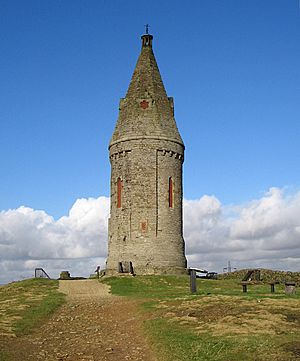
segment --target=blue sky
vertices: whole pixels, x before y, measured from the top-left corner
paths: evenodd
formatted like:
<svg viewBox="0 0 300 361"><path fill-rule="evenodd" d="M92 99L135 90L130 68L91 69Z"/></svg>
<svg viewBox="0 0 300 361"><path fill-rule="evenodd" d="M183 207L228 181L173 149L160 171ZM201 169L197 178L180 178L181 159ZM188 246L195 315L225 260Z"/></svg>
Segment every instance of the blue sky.
<svg viewBox="0 0 300 361"><path fill-rule="evenodd" d="M117 118L119 98L125 95L140 49L140 36L143 32L145 23L150 23L150 31L154 36L154 50L167 91L175 100L176 119L186 145L186 159L184 169L184 194L187 199L199 198L204 194L214 195L227 204L247 201L260 195L272 186L300 189L299 145L300 137L300 16L298 0L261 0L153 1L38 1L2 1L0 3L0 40L1 44L0 73L1 176L0 181L0 210L14 208L23 205L45 210L56 218L66 214L75 200L80 197L109 195L109 167L107 146Z"/></svg>
<svg viewBox="0 0 300 361"><path fill-rule="evenodd" d="M107 253L107 219L109 212L109 185L110 169L107 147L117 119L119 99L125 95L141 46L140 37L144 31L144 24L149 23L154 39L154 51L168 95L174 97L177 124L186 146L184 169L184 232L188 264L220 272L230 258L233 268L260 267L299 270L300 258L300 150L300 0L199 0L195 1L93 0L0 0L0 283L31 276L35 267L44 267L53 276L58 276L60 269L69 269L72 275L90 274L98 263L104 266Z"/></svg>
<svg viewBox="0 0 300 361"><path fill-rule="evenodd" d="M117 119L119 99L125 95L141 46L140 36L144 33L144 24L149 23L154 39L154 51L168 95L174 97L177 124L186 146L184 169L184 232L188 265L221 272L229 259L236 268L261 267L299 271L300 259L300 150L300 0L220 0L174 1L42 0L0 0L0 283L31 276L35 267L44 267L50 275L57 277L61 269L69 269L72 275L89 275L98 263L104 268L107 251L107 220L109 212L109 185L110 169L107 147Z"/></svg>

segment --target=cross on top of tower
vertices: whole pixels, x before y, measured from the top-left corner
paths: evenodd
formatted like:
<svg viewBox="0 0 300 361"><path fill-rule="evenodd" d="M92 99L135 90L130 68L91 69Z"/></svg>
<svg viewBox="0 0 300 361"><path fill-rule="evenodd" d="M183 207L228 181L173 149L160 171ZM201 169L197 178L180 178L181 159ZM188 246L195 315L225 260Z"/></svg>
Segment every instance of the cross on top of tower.
<svg viewBox="0 0 300 361"><path fill-rule="evenodd" d="M142 42L142 47L150 47L151 49L152 45L152 42L153 36L149 34L149 24L146 24L144 25L145 29L145 34L141 36Z"/></svg>

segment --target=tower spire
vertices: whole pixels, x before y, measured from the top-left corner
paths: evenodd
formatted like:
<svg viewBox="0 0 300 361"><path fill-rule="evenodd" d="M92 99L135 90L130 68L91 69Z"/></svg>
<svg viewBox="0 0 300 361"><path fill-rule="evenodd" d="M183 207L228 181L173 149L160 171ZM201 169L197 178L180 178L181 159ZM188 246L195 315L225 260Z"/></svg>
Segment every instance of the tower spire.
<svg viewBox="0 0 300 361"><path fill-rule="evenodd" d="M174 108L173 99L168 97L160 73L152 48L152 42L153 36L150 34L145 34L141 36L142 42L142 48L133 73L125 98L121 99L119 117L110 144L117 142L125 138L132 137L150 135L154 137L164 137L171 138L183 145L181 137L178 131L174 117Z"/></svg>

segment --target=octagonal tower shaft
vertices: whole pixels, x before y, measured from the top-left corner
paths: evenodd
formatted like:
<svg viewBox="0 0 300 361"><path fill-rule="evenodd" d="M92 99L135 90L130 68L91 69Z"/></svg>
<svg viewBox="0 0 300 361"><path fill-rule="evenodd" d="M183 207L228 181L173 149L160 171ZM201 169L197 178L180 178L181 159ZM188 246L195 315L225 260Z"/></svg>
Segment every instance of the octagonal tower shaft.
<svg viewBox="0 0 300 361"><path fill-rule="evenodd" d="M184 156L184 145L176 125L174 116L173 99L167 96L154 55L152 48L152 35L147 34L142 36L142 48L126 96L120 102L118 120L109 147L109 151L111 166L111 210L109 222L108 243L107 274L132 271L137 274L161 274L166 273L173 274L185 272L186 264L182 218L182 167Z"/></svg>

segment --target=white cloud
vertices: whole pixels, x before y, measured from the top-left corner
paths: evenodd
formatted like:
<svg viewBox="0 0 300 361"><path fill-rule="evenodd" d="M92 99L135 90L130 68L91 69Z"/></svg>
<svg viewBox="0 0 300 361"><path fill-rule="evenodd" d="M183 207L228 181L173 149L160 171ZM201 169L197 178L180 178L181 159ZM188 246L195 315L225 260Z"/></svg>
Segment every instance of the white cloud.
<svg viewBox="0 0 300 361"><path fill-rule="evenodd" d="M220 271L226 266L227 260L231 260L232 265L239 268L250 267L264 267L282 269L300 270L300 192L289 196L277 188L271 188L263 197L245 204L232 207L223 206L216 197L206 195L197 200L184 200L184 233L186 244L186 251L189 264L213 270ZM56 221L45 212L22 206L17 209L0 212L0 283L34 275L34 267L43 267L52 277L58 277L60 270L70 270L73 276L88 276L99 263L103 268L107 252L107 221L109 213L109 197L98 198L78 199L71 208L69 214Z"/></svg>
<svg viewBox="0 0 300 361"><path fill-rule="evenodd" d="M271 188L263 197L243 205L232 207L222 206L216 198L205 196L196 201L184 201L184 222L187 254L190 264L205 268L213 267L220 271L226 264L228 259L238 267L261 267L300 270L300 192L291 196L286 194L278 188Z"/></svg>
<svg viewBox="0 0 300 361"><path fill-rule="evenodd" d="M109 213L109 200L106 196L97 198L78 199L71 208L68 216L63 217L56 221L45 212L22 206L17 209L0 212L0 283L17 278L22 274L27 275L29 267L47 267L55 271L55 277L59 275L59 270L66 269L68 264L74 270L81 264L83 274L87 275L93 271L94 266L88 266L91 258L96 258L103 266L107 251L107 221Z"/></svg>

